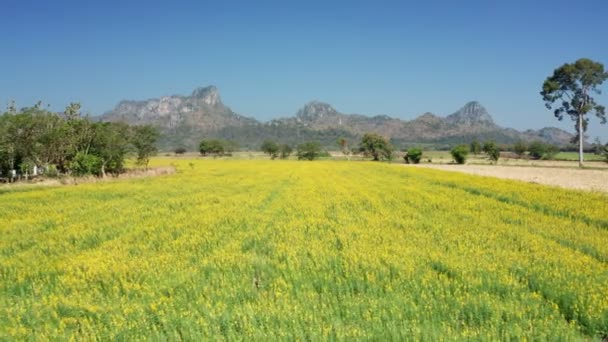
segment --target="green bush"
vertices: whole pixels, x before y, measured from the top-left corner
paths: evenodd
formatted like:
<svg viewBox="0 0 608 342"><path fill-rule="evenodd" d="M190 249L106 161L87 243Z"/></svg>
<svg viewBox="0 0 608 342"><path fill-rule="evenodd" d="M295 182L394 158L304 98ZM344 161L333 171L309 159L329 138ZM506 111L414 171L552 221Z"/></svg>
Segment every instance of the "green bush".
<svg viewBox="0 0 608 342"><path fill-rule="evenodd" d="M456 163L461 164L465 164L469 151L468 147L465 145L459 145L455 147L450 151L450 152Z"/></svg>
<svg viewBox="0 0 608 342"><path fill-rule="evenodd" d="M521 141L517 141L513 146L513 151L521 158L525 153L527 151L528 147L525 142Z"/></svg>
<svg viewBox="0 0 608 342"><path fill-rule="evenodd" d="M488 141L484 143L483 148L483 152L487 154L489 159L494 162L497 162L500 156L500 150L496 144L492 141Z"/></svg>
<svg viewBox="0 0 608 342"><path fill-rule="evenodd" d="M422 150L419 148L411 148L409 149L408 149L406 154L404 157L405 162L407 163L418 164L420 161L422 157Z"/></svg>
<svg viewBox="0 0 608 342"><path fill-rule="evenodd" d="M532 159L539 159L548 160L553 159L559 150L556 146L544 143L540 141L535 141L530 144L529 149L529 154Z"/></svg>
<svg viewBox="0 0 608 342"><path fill-rule="evenodd" d="M311 141L313 142L308 142L301 144L297 147L297 156L299 160L312 160L316 159L320 156L321 148L320 144L315 141Z"/></svg>
<svg viewBox="0 0 608 342"><path fill-rule="evenodd" d="M481 151L481 145L477 140L473 140L470 144L470 152L476 155L480 153Z"/></svg>
<svg viewBox="0 0 608 342"><path fill-rule="evenodd" d="M187 152L187 149L183 147L179 147L174 150L175 155L176 154L179 155L183 154Z"/></svg>
<svg viewBox="0 0 608 342"><path fill-rule="evenodd" d="M79 176L90 175L94 175L98 176L101 175L101 167L102 163L100 158L94 155L88 154L82 152L78 152L74 158L71 163L71 169L74 175Z"/></svg>
<svg viewBox="0 0 608 342"><path fill-rule="evenodd" d="M51 165L48 166L44 172L44 176L51 178L55 178L58 177L59 174L56 166L51 164Z"/></svg>
<svg viewBox="0 0 608 342"><path fill-rule="evenodd" d="M271 159L275 159L279 154L280 150L280 146L275 142L271 140L265 140L260 147L261 151L269 155Z"/></svg>
<svg viewBox="0 0 608 342"><path fill-rule="evenodd" d="M372 156L374 161L383 160L392 160L392 156L393 148L386 138L375 133L366 133L362 138L359 146L359 150L366 156Z"/></svg>
<svg viewBox="0 0 608 342"><path fill-rule="evenodd" d="M280 157L282 159L286 159L290 156L293 151L292 147L289 145L285 144L281 144L279 147Z"/></svg>

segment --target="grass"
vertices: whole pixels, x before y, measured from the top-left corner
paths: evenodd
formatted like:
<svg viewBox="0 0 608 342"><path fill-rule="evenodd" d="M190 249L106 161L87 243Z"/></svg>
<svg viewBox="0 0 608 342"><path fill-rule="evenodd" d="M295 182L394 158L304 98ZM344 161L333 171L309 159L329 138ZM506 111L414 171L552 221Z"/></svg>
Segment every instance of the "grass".
<svg viewBox="0 0 608 342"><path fill-rule="evenodd" d="M559 153L555 155L554 160L577 161L579 157L578 152L559 152ZM599 155L592 153L584 153L583 157L585 161L605 161L606 159L603 155Z"/></svg>
<svg viewBox="0 0 608 342"><path fill-rule="evenodd" d="M423 169L405 168L383 163L322 161L312 162L249 160L172 160L164 158L152 161L156 164L172 163L180 170L174 175L0 193L0 340L46 339L260 339L493 340L571 340L599 338L608 332L608 219L608 196L564 190L529 184Z"/></svg>

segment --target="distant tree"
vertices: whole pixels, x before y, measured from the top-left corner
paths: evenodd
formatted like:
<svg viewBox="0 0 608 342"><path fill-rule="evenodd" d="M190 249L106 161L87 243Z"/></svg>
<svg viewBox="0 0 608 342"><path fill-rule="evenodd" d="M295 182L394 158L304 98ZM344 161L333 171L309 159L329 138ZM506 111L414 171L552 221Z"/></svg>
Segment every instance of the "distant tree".
<svg viewBox="0 0 608 342"><path fill-rule="evenodd" d="M350 152L348 141L346 138L342 137L340 137L339 139L338 137L337 143L340 148L341 152L348 158L349 158Z"/></svg>
<svg viewBox="0 0 608 342"><path fill-rule="evenodd" d="M608 163L608 142L604 147L602 153L604 157L606 162Z"/></svg>
<svg viewBox="0 0 608 342"><path fill-rule="evenodd" d="M321 152L321 145L315 141L311 141L298 145L296 154L299 160L313 160L318 158Z"/></svg>
<svg viewBox="0 0 608 342"><path fill-rule="evenodd" d="M177 155L181 155L186 153L187 151L188 150L184 147L178 147L174 149L174 153Z"/></svg>
<svg viewBox="0 0 608 342"><path fill-rule="evenodd" d="M393 148L387 139L375 133L366 133L362 138L359 147L360 152L367 156L372 156L374 161L377 161L383 159L390 160L392 157Z"/></svg>
<svg viewBox="0 0 608 342"><path fill-rule="evenodd" d="M410 164L410 163L414 164L418 164L420 161L422 157L422 150L419 148L415 148L415 147L407 150L406 154L404 157L406 163Z"/></svg>
<svg viewBox="0 0 608 342"><path fill-rule="evenodd" d="M532 159L542 159L546 160L553 159L559 150L556 146L544 143L540 141L533 141L528 148L529 154Z"/></svg>
<svg viewBox="0 0 608 342"><path fill-rule="evenodd" d="M491 161L496 162L499 160L500 154L500 150L494 141L486 141L484 144L482 149L484 153L486 153Z"/></svg>
<svg viewBox="0 0 608 342"><path fill-rule="evenodd" d="M210 140L202 140L199 145L199 151L202 156L206 156L207 154L211 153L211 148L212 148Z"/></svg>
<svg viewBox="0 0 608 342"><path fill-rule="evenodd" d="M601 155L604 147L601 142L599 138L600 137L596 137L592 146L593 148L593 153L596 155Z"/></svg>
<svg viewBox="0 0 608 342"><path fill-rule="evenodd" d="M132 144L135 149L137 157L137 164L147 167L149 163L150 158L156 154L157 152L156 142L159 137L159 133L155 127L148 125L138 126L134 127L134 131L132 137Z"/></svg>
<svg viewBox="0 0 608 342"><path fill-rule="evenodd" d="M521 158L526 152L528 147L526 143L521 140L516 141L513 146L513 151Z"/></svg>
<svg viewBox="0 0 608 342"><path fill-rule="evenodd" d="M271 159L275 159L279 154L280 148L278 144L274 141L270 140L265 140L262 144L260 148L263 152L269 155Z"/></svg>
<svg viewBox="0 0 608 342"><path fill-rule="evenodd" d="M469 152L469 148L465 145L459 145L452 148L450 152L456 163L461 164L465 164Z"/></svg>
<svg viewBox="0 0 608 342"><path fill-rule="evenodd" d="M476 155L480 154L480 153L482 149L480 142L476 140L473 140L470 144L470 152Z"/></svg>
<svg viewBox="0 0 608 342"><path fill-rule="evenodd" d="M209 154L212 154L216 156L222 156L226 153L230 153L233 149L233 145L226 141L221 140L217 139L209 139L207 140L202 140L199 146L199 151L201 155L205 156Z"/></svg>
<svg viewBox="0 0 608 342"><path fill-rule="evenodd" d="M600 119L602 124L606 123L605 107L596 103L594 98L590 96L592 93L601 94L599 87L608 77L608 73L605 72L603 64L584 58L582 58L571 64L567 63L554 70L553 75L548 77L543 84L541 94L547 108L551 109L555 102L558 102L558 106L554 111L554 115L561 121L566 113L572 120L576 122L575 126L576 130L576 137L579 147L579 167L583 166L583 156L584 134L587 128L588 122L588 114L594 114Z"/></svg>
<svg viewBox="0 0 608 342"><path fill-rule="evenodd" d="M281 144L279 147L280 154L280 158L283 159L285 159L289 157L293 151L292 147L290 145L286 144Z"/></svg>

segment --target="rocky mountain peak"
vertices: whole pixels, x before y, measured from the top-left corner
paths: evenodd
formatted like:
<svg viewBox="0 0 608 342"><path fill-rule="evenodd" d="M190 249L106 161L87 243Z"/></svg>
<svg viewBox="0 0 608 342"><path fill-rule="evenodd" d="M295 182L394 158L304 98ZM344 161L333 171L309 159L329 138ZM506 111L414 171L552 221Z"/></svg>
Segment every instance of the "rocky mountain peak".
<svg viewBox="0 0 608 342"><path fill-rule="evenodd" d="M191 97L193 100L197 100L210 106L216 106L222 104L218 89L212 85L211 86L203 87L196 88L192 93Z"/></svg>
<svg viewBox="0 0 608 342"><path fill-rule="evenodd" d="M466 104L461 109L454 113L446 117L447 122L451 124L458 125L466 125L485 124L494 125L494 122L491 116L485 108L479 102L475 101L471 101Z"/></svg>
<svg viewBox="0 0 608 342"><path fill-rule="evenodd" d="M339 113L329 104L323 102L315 101L311 101L298 111L296 115L298 119L307 120L312 120L316 119L330 116L334 116Z"/></svg>

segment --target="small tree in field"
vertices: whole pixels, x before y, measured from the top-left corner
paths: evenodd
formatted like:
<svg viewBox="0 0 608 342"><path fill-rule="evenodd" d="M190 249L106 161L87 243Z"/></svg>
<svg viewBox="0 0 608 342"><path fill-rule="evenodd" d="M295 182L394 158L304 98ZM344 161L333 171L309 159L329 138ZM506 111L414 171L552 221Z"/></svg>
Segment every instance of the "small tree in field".
<svg viewBox="0 0 608 342"><path fill-rule="evenodd" d="M419 148L414 148L416 147L408 149L406 154L404 157L406 163L410 164L410 163L414 164L418 164L420 161L422 157L422 150Z"/></svg>
<svg viewBox="0 0 608 342"><path fill-rule="evenodd" d="M137 164L144 166L147 168L150 158L156 154L157 152L156 142L159 136L159 133L157 129L148 125L135 127L135 130L133 134L133 139L132 143L135 148L137 155Z"/></svg>
<svg viewBox="0 0 608 342"><path fill-rule="evenodd" d="M469 151L468 147L465 145L459 145L455 147L450 151L450 152L456 163L461 164L465 164Z"/></svg>
<svg viewBox="0 0 608 342"><path fill-rule="evenodd" d="M362 138L360 143L359 148L362 153L367 156L372 156L374 161L377 161L382 159L391 160L393 148L387 139L375 133L366 133Z"/></svg>
<svg viewBox="0 0 608 342"><path fill-rule="evenodd" d="M492 141L488 141L484 143L483 148L483 152L487 154L489 159L493 162L497 162L500 156L500 150L496 144Z"/></svg>
<svg viewBox="0 0 608 342"><path fill-rule="evenodd" d="M554 114L557 119L561 121L566 113L572 120L576 122L575 127L577 134L575 138L578 142L579 148L579 166L583 167L583 156L584 134L587 128L588 122L588 114L594 114L600 119L602 124L606 123L605 107L598 104L591 95L592 93L601 94L599 87L608 77L608 73L605 72L603 64L584 58L582 58L571 64L567 63L554 70L553 75L548 77L543 84L541 94L547 108L550 110L556 101L559 105L554 110Z"/></svg>
<svg viewBox="0 0 608 342"><path fill-rule="evenodd" d="M337 140L337 144L339 145L341 151L347 158L348 160L351 151L350 151L348 142L346 138L345 138L342 137Z"/></svg>
<svg viewBox="0 0 608 342"><path fill-rule="evenodd" d="M267 154L272 158L270 159L274 159L278 156L280 149L279 145L275 142L271 140L265 140L260 147L263 152Z"/></svg>
<svg viewBox="0 0 608 342"><path fill-rule="evenodd" d="M280 158L282 159L286 159L290 156L293 151L292 147L290 145L286 144L282 144L279 146Z"/></svg>
<svg viewBox="0 0 608 342"><path fill-rule="evenodd" d="M481 152L482 148L482 147L479 141L475 140L473 140L470 145L470 152L476 155L477 155Z"/></svg>
<svg viewBox="0 0 608 342"><path fill-rule="evenodd" d="M513 150L518 156L520 159L526 152L528 147L526 143L520 140L513 145Z"/></svg>
<svg viewBox="0 0 608 342"><path fill-rule="evenodd" d="M309 160L311 161L318 158L320 154L321 150L321 145L315 141L311 141L313 142L308 142L301 144L297 147L297 156L299 160Z"/></svg>

